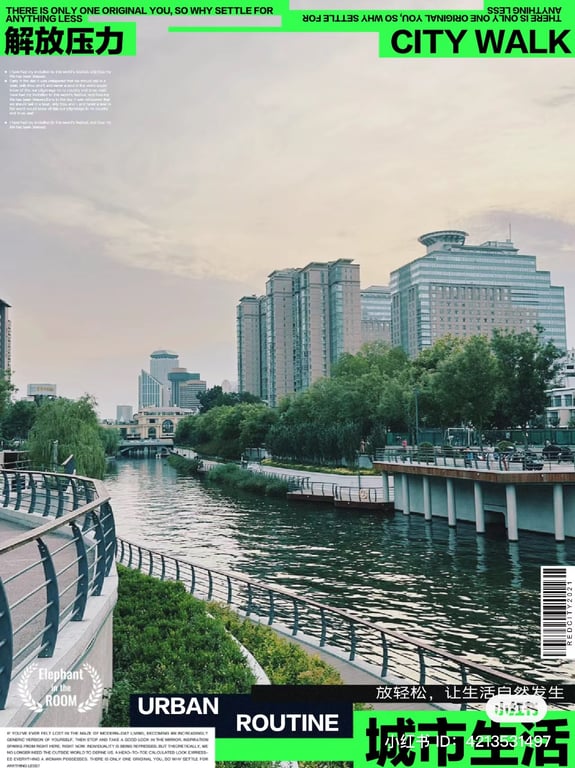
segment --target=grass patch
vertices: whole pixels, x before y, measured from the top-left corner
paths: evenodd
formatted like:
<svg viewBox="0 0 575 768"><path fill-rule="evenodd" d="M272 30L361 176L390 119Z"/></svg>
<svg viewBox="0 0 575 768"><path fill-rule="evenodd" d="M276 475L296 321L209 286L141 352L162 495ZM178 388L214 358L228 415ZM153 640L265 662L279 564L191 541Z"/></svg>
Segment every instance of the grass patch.
<svg viewBox="0 0 575 768"><path fill-rule="evenodd" d="M287 481L281 480L275 478L267 477L264 473L258 474L242 468L235 464L217 465L206 474L206 482L210 484L246 491L253 492L275 497L285 497L288 491L289 486Z"/></svg>
<svg viewBox="0 0 575 768"><path fill-rule="evenodd" d="M189 459L178 454L170 454L167 458L167 462L182 475L189 476L197 476L202 465L201 459L197 458L193 458Z"/></svg>
<svg viewBox="0 0 575 768"><path fill-rule="evenodd" d="M354 468L338 466L312 465L293 463L285 461L277 461L273 459L265 459L260 463L265 466L291 469L306 472L318 472L339 475L358 476L358 468ZM362 476L367 475L380 475L378 471L372 468L361 468L359 472Z"/></svg>

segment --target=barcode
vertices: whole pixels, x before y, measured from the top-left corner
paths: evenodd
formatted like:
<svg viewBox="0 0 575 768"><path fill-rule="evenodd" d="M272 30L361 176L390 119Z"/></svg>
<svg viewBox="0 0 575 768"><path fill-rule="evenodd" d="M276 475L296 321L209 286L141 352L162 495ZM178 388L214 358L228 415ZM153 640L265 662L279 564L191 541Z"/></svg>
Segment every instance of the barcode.
<svg viewBox="0 0 575 768"><path fill-rule="evenodd" d="M575 658L575 648L573 644L573 593L575 577L575 566L542 566L541 574L541 658Z"/></svg>

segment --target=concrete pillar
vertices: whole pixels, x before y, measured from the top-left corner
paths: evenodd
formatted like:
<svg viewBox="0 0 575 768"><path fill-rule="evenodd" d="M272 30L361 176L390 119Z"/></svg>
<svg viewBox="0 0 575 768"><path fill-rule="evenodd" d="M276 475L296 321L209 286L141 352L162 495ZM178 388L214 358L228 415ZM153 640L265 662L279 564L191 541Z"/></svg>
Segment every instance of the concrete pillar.
<svg viewBox="0 0 575 768"><path fill-rule="evenodd" d="M479 533L485 533L485 519L483 505L483 490L480 482L474 480L474 502L475 510L476 532Z"/></svg>
<svg viewBox="0 0 575 768"><path fill-rule="evenodd" d="M565 541L564 520L564 497L562 484L557 483L553 485L553 498L554 520L555 539L558 541Z"/></svg>
<svg viewBox="0 0 575 768"><path fill-rule="evenodd" d="M410 510L409 489L408 481L408 477L405 473L402 477L402 495L403 515L409 515Z"/></svg>
<svg viewBox="0 0 575 768"><path fill-rule="evenodd" d="M517 541L518 539L517 504L516 493L516 488L514 484L507 484L506 489L507 525L508 535L508 539L511 541Z"/></svg>
<svg viewBox="0 0 575 768"><path fill-rule="evenodd" d="M456 526L456 519L455 498L454 493L453 478L446 478L447 507L447 511L448 523L449 526Z"/></svg>
<svg viewBox="0 0 575 768"><path fill-rule="evenodd" d="M431 513L431 497L430 488L429 477L424 475L422 478L423 505L424 511L424 519L430 521L432 516Z"/></svg>
<svg viewBox="0 0 575 768"><path fill-rule="evenodd" d="M390 502L390 495L389 476L386 472L382 472L383 502Z"/></svg>

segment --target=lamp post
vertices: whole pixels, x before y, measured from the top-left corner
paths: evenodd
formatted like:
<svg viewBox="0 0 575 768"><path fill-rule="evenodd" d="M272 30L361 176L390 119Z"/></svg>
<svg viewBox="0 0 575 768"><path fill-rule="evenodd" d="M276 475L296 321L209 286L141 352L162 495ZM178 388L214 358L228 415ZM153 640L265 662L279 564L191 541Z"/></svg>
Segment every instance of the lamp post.
<svg viewBox="0 0 575 768"><path fill-rule="evenodd" d="M419 391L417 387L414 388L415 406L415 443L418 447L419 439L419 412L418 399Z"/></svg>

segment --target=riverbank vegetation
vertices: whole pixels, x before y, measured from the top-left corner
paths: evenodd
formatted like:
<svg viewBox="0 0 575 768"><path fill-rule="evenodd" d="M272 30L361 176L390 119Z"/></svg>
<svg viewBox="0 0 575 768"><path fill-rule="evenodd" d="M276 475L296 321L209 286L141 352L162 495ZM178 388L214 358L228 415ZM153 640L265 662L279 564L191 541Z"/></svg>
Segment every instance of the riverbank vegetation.
<svg viewBox="0 0 575 768"><path fill-rule="evenodd" d="M543 341L541 327L534 332L517 333L495 330L491 338L479 335L466 338L446 337L411 360L402 349L375 343L365 345L356 355L344 354L332 368L331 377L318 380L307 391L285 398L276 409L257 404L213 407L208 411L180 422L176 435L177 443L226 458L239 458L246 449L264 445L275 459L320 466L354 465L359 452L370 453L394 441L394 433L414 433L416 421L420 429L472 424L480 433L484 430L545 425L546 391L555 377L561 352L550 342Z"/></svg>
<svg viewBox="0 0 575 768"><path fill-rule="evenodd" d="M288 490L288 482L265 474L256 474L233 463L218 465L201 474L208 484L231 488L237 490L257 493L277 497L285 497ZM203 460L196 458L188 458L175 454L168 456L168 462L180 473L186 476L192 476L200 474Z"/></svg>
<svg viewBox="0 0 575 768"><path fill-rule="evenodd" d="M338 673L316 656L310 655L297 645L279 637L268 627L243 620L226 607L212 603L205 603L189 595L182 583L165 582L119 566L119 593L114 615L114 685L108 693L107 706L101 725L107 727L129 727L129 694L142 693L249 693L255 678L232 635L257 659L273 684L342 684ZM219 768L242 768L244 762L218 763ZM275 764L251 762L245 765L256 768ZM319 768L319 763L299 763L304 768Z"/></svg>
<svg viewBox="0 0 575 768"><path fill-rule="evenodd" d="M29 452L30 465L34 468L51 470L58 469L69 456L73 454L77 473L94 478L102 478L106 467L105 438L95 408L95 400L87 395L75 401L64 398L58 398L45 401L37 407L37 414L24 446Z"/></svg>
<svg viewBox="0 0 575 768"><path fill-rule="evenodd" d="M253 492L275 497L285 497L289 488L288 482L282 479L271 477L263 473L254 473L235 464L221 464L209 470L206 474L206 483L249 492Z"/></svg>

